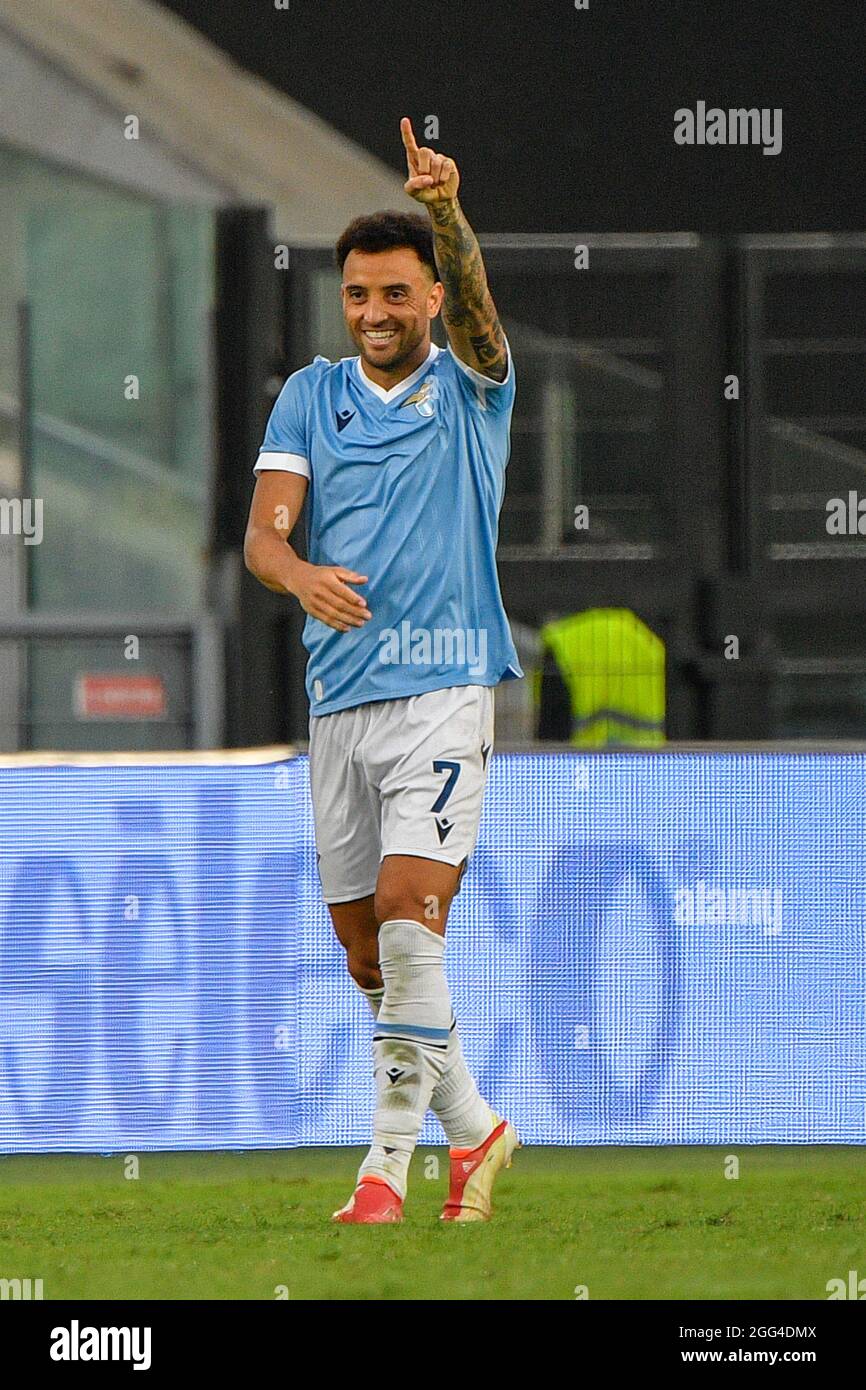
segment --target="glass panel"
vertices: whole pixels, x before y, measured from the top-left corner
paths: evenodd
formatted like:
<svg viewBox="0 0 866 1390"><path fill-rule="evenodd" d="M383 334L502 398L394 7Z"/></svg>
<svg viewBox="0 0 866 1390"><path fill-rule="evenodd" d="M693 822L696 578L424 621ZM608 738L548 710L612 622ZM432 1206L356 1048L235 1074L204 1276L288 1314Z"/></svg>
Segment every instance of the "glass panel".
<svg viewBox="0 0 866 1390"><path fill-rule="evenodd" d="M781 656L792 661L813 659L836 660L857 657L866 658L866 631L860 614L836 611L828 604L818 619L812 611L782 614L775 621L775 643Z"/></svg>
<svg viewBox="0 0 866 1390"><path fill-rule="evenodd" d="M327 357L332 362L348 355L355 355L354 347L345 327L342 311L340 293L340 275L335 267L312 272L311 278L311 299L312 309L309 342L307 349L310 361L317 354Z"/></svg>
<svg viewBox="0 0 866 1390"><path fill-rule="evenodd" d="M19 537L0 537L0 614L25 605L46 609L190 613L203 603L210 515L212 351L215 229L213 214L204 208L167 205L10 149L0 148L0 494L42 500L42 542L24 548ZM170 646L149 645L147 660L154 663L170 695L168 711L150 720L76 722L71 693L82 643L0 641L0 693L3 705L1 747L178 747L188 741L189 699ZM24 380L29 385L29 459L19 458L19 398ZM22 306L26 306L27 338L22 334Z"/></svg>
<svg viewBox="0 0 866 1390"><path fill-rule="evenodd" d="M859 613L835 611L829 604L817 621L813 612L783 614L777 619L775 627L776 644L781 658L781 674L772 692L773 736L785 738L863 739L866 728L866 636Z"/></svg>
<svg viewBox="0 0 866 1390"><path fill-rule="evenodd" d="M811 676L786 675L771 690L772 737L783 739L808 738L818 740L850 739L862 741L866 727L866 673L858 675L835 675L825 672Z"/></svg>
<svg viewBox="0 0 866 1390"><path fill-rule="evenodd" d="M0 148L0 499L9 504L21 502L22 464L20 447L19 354L21 323L20 308L25 296L25 271L19 212L20 179L17 166ZM0 643L0 749L17 749L20 699L22 653L15 643ZM11 527L0 527L0 616L13 613L26 602L26 548Z"/></svg>
<svg viewBox="0 0 866 1390"><path fill-rule="evenodd" d="M866 272L829 271L820 273L779 272L768 276L765 283L764 370L766 443L770 467L769 541L773 558L800 559L866 556L866 539L852 538L847 529L841 533L828 532L828 502L835 498L847 502L849 491L861 490L866 463L866 329Z"/></svg>
<svg viewBox="0 0 866 1390"><path fill-rule="evenodd" d="M572 547L617 549L623 558L651 558L664 533L662 510L665 447L663 436L665 383L664 334L668 281L659 274L577 274L539 277L491 274L520 373L512 433L512 452L500 534L502 548L528 546L550 552Z"/></svg>
<svg viewBox="0 0 866 1390"><path fill-rule="evenodd" d="M19 307L25 296L26 278L21 230L22 178L19 158L0 148L0 488L4 497L19 491L21 479L18 446L19 335Z"/></svg>
<svg viewBox="0 0 866 1390"><path fill-rule="evenodd" d="M29 550L31 602L35 607L195 608L201 600L208 515L211 308L213 289L213 216L204 208L170 207L9 150L0 151L4 236L0 253L3 289L0 304L0 392L15 396L19 366L15 360L15 306L24 297L29 302L32 457L28 493L44 500L44 541Z"/></svg>

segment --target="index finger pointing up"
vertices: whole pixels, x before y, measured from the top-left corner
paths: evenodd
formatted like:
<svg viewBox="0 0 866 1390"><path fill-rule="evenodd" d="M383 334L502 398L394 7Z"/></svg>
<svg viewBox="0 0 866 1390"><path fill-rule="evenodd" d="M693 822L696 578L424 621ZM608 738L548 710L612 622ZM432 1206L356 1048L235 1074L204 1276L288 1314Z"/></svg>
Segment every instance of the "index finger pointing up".
<svg viewBox="0 0 866 1390"><path fill-rule="evenodd" d="M404 147L408 155L413 159L417 156L418 150L413 131L411 121L408 117L403 117L400 123L401 134L403 139Z"/></svg>

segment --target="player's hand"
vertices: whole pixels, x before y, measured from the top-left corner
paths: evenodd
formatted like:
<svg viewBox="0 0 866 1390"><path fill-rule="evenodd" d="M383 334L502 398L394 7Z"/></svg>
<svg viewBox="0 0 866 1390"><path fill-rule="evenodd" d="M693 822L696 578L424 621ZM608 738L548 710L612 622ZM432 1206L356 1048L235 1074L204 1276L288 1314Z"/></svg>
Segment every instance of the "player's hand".
<svg viewBox="0 0 866 1390"><path fill-rule="evenodd" d="M417 146L410 119L403 117L400 124L402 137L407 159L408 177L404 186L406 193L419 202L426 204L456 200L460 179L455 161L429 148Z"/></svg>
<svg viewBox="0 0 866 1390"><path fill-rule="evenodd" d="M363 597L355 592L349 585L367 583L367 577L339 566L318 566L305 562L292 588L304 611L333 629L343 631L362 626L372 616Z"/></svg>

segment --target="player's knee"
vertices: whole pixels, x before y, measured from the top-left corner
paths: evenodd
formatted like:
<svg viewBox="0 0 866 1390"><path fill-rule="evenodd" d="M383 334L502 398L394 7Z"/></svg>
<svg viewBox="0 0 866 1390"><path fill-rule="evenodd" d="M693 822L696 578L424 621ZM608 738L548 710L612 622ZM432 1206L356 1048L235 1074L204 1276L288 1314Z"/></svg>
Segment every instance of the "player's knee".
<svg viewBox="0 0 866 1390"><path fill-rule="evenodd" d="M385 921L404 920L416 921L436 931L444 921L451 901L451 895L424 893L419 889L395 885L377 889L374 901L374 911L380 927Z"/></svg>
<svg viewBox="0 0 866 1390"><path fill-rule="evenodd" d="M380 927L385 921L416 919L418 910L417 894L400 883L391 883L377 887L374 900L374 912Z"/></svg>
<svg viewBox="0 0 866 1390"><path fill-rule="evenodd" d="M359 988L369 990L382 988L383 982L378 961L375 957L366 952L350 951L347 955L347 964L350 975Z"/></svg>

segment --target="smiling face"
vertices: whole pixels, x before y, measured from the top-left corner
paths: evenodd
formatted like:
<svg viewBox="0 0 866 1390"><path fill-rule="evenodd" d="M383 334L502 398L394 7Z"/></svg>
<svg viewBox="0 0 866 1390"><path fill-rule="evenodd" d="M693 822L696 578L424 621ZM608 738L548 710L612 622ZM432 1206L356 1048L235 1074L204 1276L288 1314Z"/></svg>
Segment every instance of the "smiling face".
<svg viewBox="0 0 866 1390"><path fill-rule="evenodd" d="M342 304L347 328L363 359L367 375L386 387L408 375L425 360L430 348L430 322L440 311L444 289L412 247L406 246L373 253L352 249L343 265Z"/></svg>

